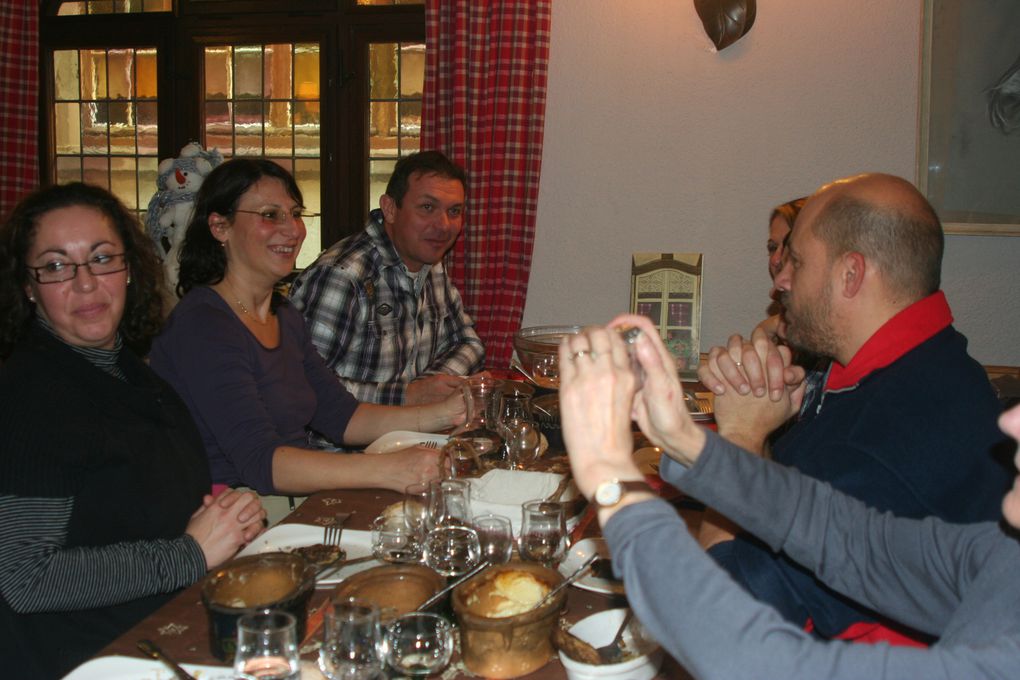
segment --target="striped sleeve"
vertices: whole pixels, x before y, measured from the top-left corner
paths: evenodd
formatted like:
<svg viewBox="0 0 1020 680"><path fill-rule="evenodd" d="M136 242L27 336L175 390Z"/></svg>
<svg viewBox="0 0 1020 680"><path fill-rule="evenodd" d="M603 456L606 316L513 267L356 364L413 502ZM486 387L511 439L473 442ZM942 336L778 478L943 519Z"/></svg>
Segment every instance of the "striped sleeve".
<svg viewBox="0 0 1020 680"><path fill-rule="evenodd" d="M33 498L0 494L0 594L17 613L81 610L117 604L153 594L171 592L195 582L206 573L205 558L199 545L187 534L175 538L126 542L97 547L66 547L65 542L74 502L72 498Z"/></svg>

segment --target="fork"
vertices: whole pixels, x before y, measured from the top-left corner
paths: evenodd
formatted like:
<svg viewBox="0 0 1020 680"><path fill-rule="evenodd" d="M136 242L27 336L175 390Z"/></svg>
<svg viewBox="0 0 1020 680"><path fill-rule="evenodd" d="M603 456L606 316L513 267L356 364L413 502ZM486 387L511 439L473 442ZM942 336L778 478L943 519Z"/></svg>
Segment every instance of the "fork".
<svg viewBox="0 0 1020 680"><path fill-rule="evenodd" d="M339 549L337 558L328 563L320 566L316 572L316 577L319 578L329 571L334 570L345 561L346 553L341 546L341 539L344 525L351 513L342 512L336 514L332 522L324 526L324 537L323 544L331 546L335 546Z"/></svg>
<svg viewBox="0 0 1020 680"><path fill-rule="evenodd" d="M684 391L684 400L688 407L689 412L699 414L712 414L712 405L710 400L706 398L696 396L692 391Z"/></svg>
<svg viewBox="0 0 1020 680"><path fill-rule="evenodd" d="M324 526L324 535L323 544L340 547L342 534L345 522L349 517L351 513L337 513L332 522Z"/></svg>
<svg viewBox="0 0 1020 680"><path fill-rule="evenodd" d="M608 644L595 648L603 664L611 664L618 663L625 654L622 644L623 637L630 622L633 616L633 610L628 609L613 638Z"/></svg>

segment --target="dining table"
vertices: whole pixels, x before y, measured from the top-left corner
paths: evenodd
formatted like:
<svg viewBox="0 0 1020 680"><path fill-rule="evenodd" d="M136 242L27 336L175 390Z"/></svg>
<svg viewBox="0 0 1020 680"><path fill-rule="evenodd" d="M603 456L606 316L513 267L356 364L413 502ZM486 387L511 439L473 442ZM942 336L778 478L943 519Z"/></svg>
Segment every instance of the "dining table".
<svg viewBox="0 0 1020 680"><path fill-rule="evenodd" d="M187 588L100 651L96 658L111 656L143 658L136 644L141 640L152 640L171 658L180 663L225 666L225 662L215 658L211 651L207 613L201 598L201 581ZM389 506L402 501L402 493L381 489L344 489L321 491L310 496L279 523L324 526L334 521L338 514L349 514L343 528L368 531L374 519ZM303 680L318 680L322 677L315 666L321 635L319 610L330 602L334 585L316 589L309 603L308 631L301 646ZM626 597L570 587L561 619L570 624L597 612L627 606ZM647 477L663 497L672 502L689 526L700 520L701 508L657 478L654 463ZM593 507L578 498L576 523L571 533L572 541L601 534ZM527 680L562 680L568 677L557 656L535 672L521 677ZM690 676L678 662L666 655L656 679L689 680ZM543 458L541 467L548 470L569 471L564 452L549 450ZM477 677L465 669L455 651L453 661L438 678L445 680Z"/></svg>

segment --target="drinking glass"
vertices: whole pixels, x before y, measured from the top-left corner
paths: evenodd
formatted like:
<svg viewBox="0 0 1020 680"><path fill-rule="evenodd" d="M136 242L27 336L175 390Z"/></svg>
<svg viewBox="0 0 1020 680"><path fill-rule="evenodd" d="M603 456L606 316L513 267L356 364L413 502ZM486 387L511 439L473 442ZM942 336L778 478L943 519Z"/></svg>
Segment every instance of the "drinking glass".
<svg viewBox="0 0 1020 680"><path fill-rule="evenodd" d="M429 516L428 520L430 529L441 526L450 525L467 525L471 519L470 504L470 484L465 480L446 479L430 481L429 492Z"/></svg>
<svg viewBox="0 0 1020 680"><path fill-rule="evenodd" d="M495 412L499 404L499 395L503 381L487 376L481 375L468 378L466 386L465 399L469 401L470 408L469 412L470 420L465 424L461 433L457 438L471 446L477 459L499 457L503 444L503 439L495 429Z"/></svg>
<svg viewBox="0 0 1020 680"><path fill-rule="evenodd" d="M405 522L404 517L390 516L380 516L375 519L371 527L373 555L378 559L392 563L415 563L421 560L421 544L417 535Z"/></svg>
<svg viewBox="0 0 1020 680"><path fill-rule="evenodd" d="M403 516L405 524L412 530L419 539L423 539L427 531L427 521L429 510L429 484L424 482L408 485L405 489L405 494L403 502Z"/></svg>
<svg viewBox="0 0 1020 680"><path fill-rule="evenodd" d="M452 628L449 622L441 616L429 613L411 613L400 617L390 624L387 631L387 661L393 669L404 676L415 678L425 678L432 674L441 672L449 663L453 652Z"/></svg>
<svg viewBox="0 0 1020 680"><path fill-rule="evenodd" d="M504 439L507 465L509 469L519 469L522 465L537 459L541 443L541 434L532 414L529 395L522 392L507 392L502 394L498 419L498 430Z"/></svg>
<svg viewBox="0 0 1020 680"><path fill-rule="evenodd" d="M298 680L300 673L295 617L287 612L267 609L259 612L240 616L237 626L237 644L234 665L235 676L242 680Z"/></svg>
<svg viewBox="0 0 1020 680"><path fill-rule="evenodd" d="M425 541L424 552L426 565L444 576L457 576L465 573L477 564L481 558L481 551L477 532L465 526L446 525L438 527L430 531Z"/></svg>
<svg viewBox="0 0 1020 680"><path fill-rule="evenodd" d="M486 513L475 517L473 523L479 539L482 558L486 560L491 564L503 564L510 560L512 553L513 536L511 519L503 516L490 513Z"/></svg>
<svg viewBox="0 0 1020 680"><path fill-rule="evenodd" d="M518 548L522 559L543 563L546 567L554 567L564 558L566 550L566 528L564 507L562 503L539 500L533 500L522 504L522 525Z"/></svg>
<svg viewBox="0 0 1020 680"><path fill-rule="evenodd" d="M478 476L484 473L484 465L471 440L461 436L451 437L443 447L443 453L451 461L451 477L460 478L471 476ZM496 445L491 447L495 451Z"/></svg>
<svg viewBox="0 0 1020 680"><path fill-rule="evenodd" d="M331 603L325 613L323 645L320 649L318 665L323 674L330 680L385 680L385 670L386 643L380 620L379 610L372 604L358 601L353 598L341 598Z"/></svg>

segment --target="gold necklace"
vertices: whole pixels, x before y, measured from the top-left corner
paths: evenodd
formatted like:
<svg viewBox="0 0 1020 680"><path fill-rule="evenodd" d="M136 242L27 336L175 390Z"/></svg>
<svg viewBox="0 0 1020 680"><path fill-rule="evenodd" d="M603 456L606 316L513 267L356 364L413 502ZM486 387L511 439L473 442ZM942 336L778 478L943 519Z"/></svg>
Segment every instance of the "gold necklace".
<svg viewBox="0 0 1020 680"><path fill-rule="evenodd" d="M232 285L233 284L228 283L232 294L236 303L244 314L248 316L253 320L260 325L268 325L272 319L268 319L264 321L260 319L246 307L240 299Z"/></svg>

